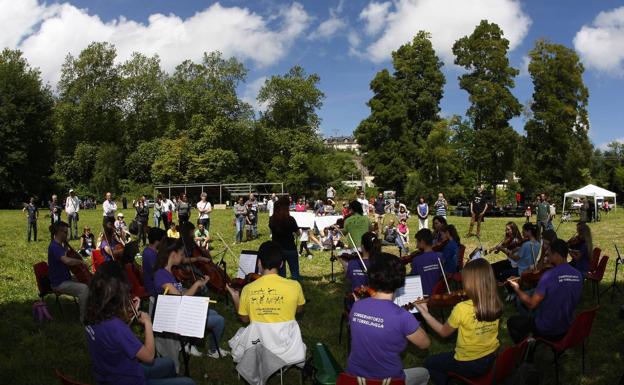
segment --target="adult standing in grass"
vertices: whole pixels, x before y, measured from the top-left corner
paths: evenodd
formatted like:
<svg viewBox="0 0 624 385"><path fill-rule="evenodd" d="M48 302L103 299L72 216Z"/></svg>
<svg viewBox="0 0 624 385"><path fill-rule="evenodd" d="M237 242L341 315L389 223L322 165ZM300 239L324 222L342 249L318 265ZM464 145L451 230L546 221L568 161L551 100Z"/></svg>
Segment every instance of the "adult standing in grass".
<svg viewBox="0 0 624 385"><path fill-rule="evenodd" d="M471 219L467 236L473 236L474 234L472 233L475 221L477 225L477 229L476 236L479 237L481 230L481 224L483 221L484 216L487 210L488 206L483 193L483 188L479 186L470 204L471 215Z"/></svg>
<svg viewBox="0 0 624 385"><path fill-rule="evenodd" d="M191 208L190 204L187 201L186 193L182 193L179 197L178 201L176 205L176 209L178 217L179 225L181 226L185 224L185 223L189 221Z"/></svg>
<svg viewBox="0 0 624 385"><path fill-rule="evenodd" d="M83 264L82 260L67 257L68 224L64 222L60 221L55 223L51 227L52 239L48 248L48 274L51 286L53 290L59 293L66 294L78 298L80 313L80 323L84 320L89 290L86 284L73 280L68 266Z"/></svg>
<svg viewBox="0 0 624 385"><path fill-rule="evenodd" d="M419 222L419 230L423 229L424 228L428 228L428 224L429 208L428 204L425 201L424 197L420 197L419 199L419 203L417 207L417 211Z"/></svg>
<svg viewBox="0 0 624 385"><path fill-rule="evenodd" d="M161 193L160 195L159 193L154 203L153 210L153 215L154 227L159 228L160 228L160 224L162 216L162 208L163 202Z"/></svg>
<svg viewBox="0 0 624 385"><path fill-rule="evenodd" d="M69 189L69 195L66 199L65 204L65 210L69 226L70 234L70 239L78 239L78 223L79 219L80 199L76 195L73 189Z"/></svg>
<svg viewBox="0 0 624 385"><path fill-rule="evenodd" d="M249 194L249 199L245 203L247 207L248 213L248 217L251 221L251 230L253 239L258 238L258 212L259 214L258 206L258 202L254 194Z"/></svg>
<svg viewBox="0 0 624 385"><path fill-rule="evenodd" d="M446 219L448 210L448 203L444 196L444 195L443 191L438 194L438 198L434 204L435 214L436 216L440 216Z"/></svg>
<svg viewBox="0 0 624 385"><path fill-rule="evenodd" d="M58 203L58 199L56 194L52 195L51 200L49 203L49 208L50 214L51 222L52 226L53 224L61 221L61 213L62 209Z"/></svg>
<svg viewBox="0 0 624 385"><path fill-rule="evenodd" d="M247 209L244 203L243 197L239 197L237 202L233 205L234 217L234 223L236 231L235 242L237 244L241 244L243 237L243 231L245 224L245 220L247 213Z"/></svg>
<svg viewBox="0 0 624 385"><path fill-rule="evenodd" d="M197 204L198 216L198 224L202 224L205 230L208 232L210 231L210 214L212 210L212 205L207 199L207 194L203 191L200 196L200 200Z"/></svg>
<svg viewBox="0 0 624 385"><path fill-rule="evenodd" d="M545 193L541 193L537 205L536 212L537 216L537 220L538 236L542 234L543 231L547 229L551 220L550 213L550 205L546 199Z"/></svg>
<svg viewBox="0 0 624 385"><path fill-rule="evenodd" d="M385 218L386 200L385 200L382 192L379 192L377 197L374 201L373 207L374 205L375 220L378 226L379 231L383 230L384 218Z"/></svg>
<svg viewBox="0 0 624 385"><path fill-rule="evenodd" d="M147 233L146 235L149 218L149 208L146 203L146 199L144 195L135 203L136 217L136 221L138 226L138 232L137 236L142 245L147 245Z"/></svg>
<svg viewBox="0 0 624 385"><path fill-rule="evenodd" d="M112 194L108 191L105 196L105 199L103 203L103 223L106 223L107 219L107 218L112 219L113 223L115 219L115 213L117 209L117 205L116 204L112 199Z"/></svg>
<svg viewBox="0 0 624 385"><path fill-rule="evenodd" d="M349 203L349 209L350 215L344 220L344 234L347 238L350 233L353 242L348 238L347 239L351 245L352 249L359 249L361 246L361 240L363 235L370 230L370 221L368 215L364 214L363 208L359 200L355 200Z"/></svg>
<svg viewBox="0 0 624 385"><path fill-rule="evenodd" d="M27 241L30 242L31 240L31 230L34 237L33 239L36 243L37 239L37 222L39 214L38 208L35 204L35 198L31 196L29 203L25 205L22 211L26 212L27 218Z"/></svg>
<svg viewBox="0 0 624 385"><path fill-rule="evenodd" d="M295 239L295 234L300 235L300 230L295 219L290 215L289 208L289 199L282 195L275 204L273 216L269 219L269 225L272 235L272 240L276 242L283 250L285 261L287 262L290 272L292 278L296 280L300 280L299 267L299 256L296 248ZM286 277L286 271L285 264L282 264L279 272L282 277Z"/></svg>

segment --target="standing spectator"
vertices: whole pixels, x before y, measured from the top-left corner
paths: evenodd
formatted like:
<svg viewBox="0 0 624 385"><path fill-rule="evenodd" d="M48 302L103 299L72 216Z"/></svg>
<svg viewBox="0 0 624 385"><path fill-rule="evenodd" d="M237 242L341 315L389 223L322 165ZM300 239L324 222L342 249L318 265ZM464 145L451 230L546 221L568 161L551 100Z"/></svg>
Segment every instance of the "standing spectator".
<svg viewBox="0 0 624 385"><path fill-rule="evenodd" d="M176 207L178 217L179 225L181 226L185 224L189 220L190 216L191 207L187 201L185 193L182 193L179 197Z"/></svg>
<svg viewBox="0 0 624 385"><path fill-rule="evenodd" d="M52 194L52 199L49 203L50 216L52 225L57 222L61 222L61 212L62 208L59 206L58 199L56 194L54 194L53 196Z"/></svg>
<svg viewBox="0 0 624 385"><path fill-rule="evenodd" d="M122 206L124 210L126 210L128 205L127 204L127 199L124 195L122 198Z"/></svg>
<svg viewBox="0 0 624 385"><path fill-rule="evenodd" d="M370 230L370 224L369 217L365 214L359 201L352 201L349 205L350 214L344 222L344 229L343 233L345 237L346 235L352 250L360 249L362 236ZM347 237L350 233L351 238Z"/></svg>
<svg viewBox="0 0 624 385"><path fill-rule="evenodd" d="M332 200L334 200L336 192L336 190L330 185L327 189L326 194L326 198Z"/></svg>
<svg viewBox="0 0 624 385"><path fill-rule="evenodd" d="M385 214L386 201L385 200L382 192L379 192L377 197L374 201L374 206L375 220L378 225L378 229L383 229L384 220Z"/></svg>
<svg viewBox="0 0 624 385"><path fill-rule="evenodd" d="M27 213L27 239L29 243L31 240L31 229L34 236L34 241L37 242L37 222L39 214L38 208L36 206L34 197L31 197L29 203L25 205L22 211Z"/></svg>
<svg viewBox="0 0 624 385"><path fill-rule="evenodd" d="M169 230L172 220L172 211L174 210L174 206L173 203L170 198L166 198L163 200L162 207L162 212L161 217L165 228Z"/></svg>
<svg viewBox="0 0 624 385"><path fill-rule="evenodd" d="M315 202L314 207L314 211L315 215L320 216L324 215L325 213L323 200L321 199L317 199Z"/></svg>
<svg viewBox="0 0 624 385"><path fill-rule="evenodd" d="M272 239L282 248L283 254L290 270L291 277L296 280L300 280L299 269L299 257L295 243L295 234L300 234L299 228L294 218L290 216L289 207L289 200L285 197L280 197L276 203L274 214L269 221L269 225L272 235ZM279 268L279 273L282 277L286 277L286 272L285 263Z"/></svg>
<svg viewBox="0 0 624 385"><path fill-rule="evenodd" d="M366 198L364 190L360 190L357 201L360 203L362 210L363 215L368 216L369 212L369 202Z"/></svg>
<svg viewBox="0 0 624 385"><path fill-rule="evenodd" d="M253 216L253 221L251 225L252 227L252 235L254 239L258 237L258 230L257 226L258 220L258 202L254 194L253 193L249 195L249 199L246 203L246 205L251 212L252 218ZM249 208L249 204L251 204L251 208Z"/></svg>
<svg viewBox="0 0 624 385"><path fill-rule="evenodd" d="M397 214L396 212L397 221L400 222L403 220L406 221L409 219L409 212L408 212L406 207L404 204L400 204L398 210Z"/></svg>
<svg viewBox="0 0 624 385"><path fill-rule="evenodd" d="M206 193L202 192L200 196L200 200L197 204L198 216L198 224L201 223L206 231L209 232L210 226L210 214L212 210L212 206L210 202L208 202Z"/></svg>
<svg viewBox="0 0 624 385"><path fill-rule="evenodd" d="M138 227L138 238L143 246L147 245L147 234L146 234L149 217L149 207L147 206L145 196L142 196L135 204L136 215L136 219Z"/></svg>
<svg viewBox="0 0 624 385"><path fill-rule="evenodd" d="M248 201L246 205L245 227L246 229L246 242L256 238L254 234L254 223L256 219L256 212L254 212L252 202Z"/></svg>
<svg viewBox="0 0 624 385"><path fill-rule="evenodd" d="M161 221L163 204L162 195L160 194L159 193L154 203L153 209L153 213L154 227L156 228L160 228L160 223Z"/></svg>
<svg viewBox="0 0 624 385"><path fill-rule="evenodd" d="M538 236L545 230L546 230L550 221L550 205L547 201L544 193L541 193L539 199L537 206L537 222Z"/></svg>
<svg viewBox="0 0 624 385"><path fill-rule="evenodd" d="M236 239L235 243L238 244L242 242L244 225L247 212L246 206L245 206L243 201L243 197L239 197L238 202L234 204L234 222L236 229Z"/></svg>
<svg viewBox="0 0 624 385"><path fill-rule="evenodd" d="M274 192L271 196L271 197L267 203L267 209L269 217L270 217L273 215L274 211L274 204L277 198L275 193Z"/></svg>
<svg viewBox="0 0 624 385"><path fill-rule="evenodd" d="M477 229L476 236L479 237L481 229L481 223L486 212L488 207L488 205L483 194L483 189L480 185L472 200L470 205L471 215L471 220L468 233L467 234L468 237L475 235L472 232L475 222L477 223Z"/></svg>
<svg viewBox="0 0 624 385"><path fill-rule="evenodd" d="M423 229L424 228L428 228L428 221L429 209L428 205L425 201L424 197L420 197L419 199L419 203L417 207L418 218L419 220L419 230Z"/></svg>
<svg viewBox="0 0 624 385"><path fill-rule="evenodd" d="M79 218L80 200L75 194L74 189L69 189L69 195L66 199L65 206L65 211L67 216L69 228L70 232L69 239L78 239L78 224Z"/></svg>
<svg viewBox="0 0 624 385"><path fill-rule="evenodd" d="M105 199L103 203L103 215L104 219L103 223L105 223L108 217L109 218L113 220L111 221L114 221L115 215L116 209L117 211L117 207L116 203L112 200L112 194L108 191L105 196Z"/></svg>
<svg viewBox="0 0 624 385"><path fill-rule="evenodd" d="M445 198L444 193L441 192L438 194L438 198L434 204L434 205L436 216L440 216L446 219L448 211L448 203L446 199Z"/></svg>

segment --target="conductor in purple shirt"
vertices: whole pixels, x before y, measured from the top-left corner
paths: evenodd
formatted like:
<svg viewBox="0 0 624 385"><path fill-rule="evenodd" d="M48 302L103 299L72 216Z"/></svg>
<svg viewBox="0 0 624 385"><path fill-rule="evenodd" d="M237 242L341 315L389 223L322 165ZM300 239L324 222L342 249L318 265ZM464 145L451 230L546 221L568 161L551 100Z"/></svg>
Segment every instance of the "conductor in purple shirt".
<svg viewBox="0 0 624 385"><path fill-rule="evenodd" d="M443 256L441 253L433 251L432 247L433 243L433 235L430 229L423 228L415 234L417 248L423 252L414 258L411 263L411 275L419 275L421 279L423 291L424 295L431 295L434 287L440 279L442 275L440 267Z"/></svg>
<svg viewBox="0 0 624 385"><path fill-rule="evenodd" d="M534 310L534 315L518 315L508 318L507 325L511 339L516 343L520 342L528 335L539 336L549 340L558 341L565 335L574 320L576 308L581 299L583 284L583 277L581 273L567 263L568 247L566 242L560 239L555 239L550 246L549 262L555 265L552 269L545 271L541 277L533 294L529 295L521 290L517 282L509 281L519 300L528 308Z"/></svg>

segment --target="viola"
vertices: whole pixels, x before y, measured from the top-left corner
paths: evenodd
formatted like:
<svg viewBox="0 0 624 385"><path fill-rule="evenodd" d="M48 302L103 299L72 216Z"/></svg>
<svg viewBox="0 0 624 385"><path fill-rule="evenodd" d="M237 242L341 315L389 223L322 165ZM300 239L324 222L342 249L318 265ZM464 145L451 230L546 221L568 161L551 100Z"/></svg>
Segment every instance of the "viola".
<svg viewBox="0 0 624 385"><path fill-rule="evenodd" d="M203 275L209 278L208 284L213 290L219 294L224 294L226 291L226 284L231 284L231 279L221 267L213 262L208 251L195 245L192 253L192 257L200 257L209 258L209 261L199 261L193 262L193 266L197 268Z"/></svg>
<svg viewBox="0 0 624 385"><path fill-rule="evenodd" d="M89 285L92 278L92 274L86 264L82 263L83 257L77 252L73 249L69 243L66 243L67 249L66 256L70 258L79 260L82 262L79 264L69 266L70 271L76 278L80 282Z"/></svg>
<svg viewBox="0 0 624 385"><path fill-rule="evenodd" d="M245 278L235 278L231 280L230 287L238 291L241 291L244 286L256 280L261 277L261 275L256 273L250 273L245 276Z"/></svg>
<svg viewBox="0 0 624 385"><path fill-rule="evenodd" d="M351 260L359 259L357 253L351 253L345 252L335 257L336 259L340 259L346 262L348 262Z"/></svg>
<svg viewBox="0 0 624 385"><path fill-rule="evenodd" d="M450 240L448 239L446 239L442 241L437 243L432 246L433 251L440 252L442 252L444 249L448 244Z"/></svg>
<svg viewBox="0 0 624 385"><path fill-rule="evenodd" d="M423 251L419 249L407 255L400 258L401 261L403 265L407 265L411 264L412 260L423 253Z"/></svg>

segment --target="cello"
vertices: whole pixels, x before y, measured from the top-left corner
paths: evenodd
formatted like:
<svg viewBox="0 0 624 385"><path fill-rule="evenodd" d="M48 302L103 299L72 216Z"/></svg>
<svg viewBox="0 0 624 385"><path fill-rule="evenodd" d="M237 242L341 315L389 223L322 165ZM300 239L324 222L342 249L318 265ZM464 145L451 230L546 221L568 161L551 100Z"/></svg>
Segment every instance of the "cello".
<svg viewBox="0 0 624 385"><path fill-rule="evenodd" d="M89 285L93 276L88 267L83 261L83 257L77 252L72 248L68 241L65 244L67 250L66 255L69 258L75 259L81 262L78 264L68 266L71 272L76 278L80 282L84 284Z"/></svg>

